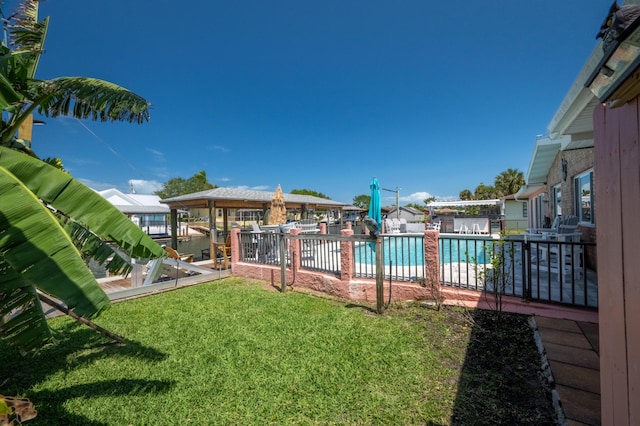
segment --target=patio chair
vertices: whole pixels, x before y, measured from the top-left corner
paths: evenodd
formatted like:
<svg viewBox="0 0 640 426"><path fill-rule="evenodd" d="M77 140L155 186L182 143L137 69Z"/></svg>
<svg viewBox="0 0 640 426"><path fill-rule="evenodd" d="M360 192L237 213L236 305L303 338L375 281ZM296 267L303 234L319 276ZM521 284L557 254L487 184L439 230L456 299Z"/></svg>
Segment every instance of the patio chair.
<svg viewBox="0 0 640 426"><path fill-rule="evenodd" d="M321 230L318 228L318 224L316 220L312 219L303 219L298 222L298 226L301 230L301 233L317 233Z"/></svg>
<svg viewBox="0 0 640 426"><path fill-rule="evenodd" d="M441 222L439 220L438 222L428 223L426 225L426 229L429 230L435 230L440 231L441 226Z"/></svg>
<svg viewBox="0 0 640 426"><path fill-rule="evenodd" d="M228 269L231 255L231 234L228 234L224 243L213 243L215 252L214 263L214 268L219 268L220 266L224 266L224 269Z"/></svg>
<svg viewBox="0 0 640 426"><path fill-rule="evenodd" d="M558 226L560 222L560 216L556 216L556 217L550 228L529 228L527 231L527 235L532 236L538 236L542 234L543 233L553 233L557 232Z"/></svg>
<svg viewBox="0 0 640 426"><path fill-rule="evenodd" d="M163 246L163 247L168 254L168 257L171 258L185 262L186 262L190 263L194 261L194 255L192 254L181 254L179 253L174 249L168 246Z"/></svg>
<svg viewBox="0 0 640 426"><path fill-rule="evenodd" d="M580 233L575 232L573 233L558 233L554 238L554 243L548 242L532 243L532 253L536 253L532 256L532 268L542 271L547 271L552 274L556 274L566 276L574 274L581 278L584 268L583 249L582 245L576 244L567 244L572 243L580 242L581 237Z"/></svg>

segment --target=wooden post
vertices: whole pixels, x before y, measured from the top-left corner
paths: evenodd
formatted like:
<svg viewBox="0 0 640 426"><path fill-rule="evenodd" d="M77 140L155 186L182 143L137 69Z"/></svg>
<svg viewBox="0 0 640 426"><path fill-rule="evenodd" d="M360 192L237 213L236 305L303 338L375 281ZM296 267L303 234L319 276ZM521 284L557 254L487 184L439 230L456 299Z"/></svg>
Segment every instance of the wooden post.
<svg viewBox="0 0 640 426"><path fill-rule="evenodd" d="M383 287L384 275L384 260L382 250L382 239L378 237L376 240L376 293L377 313L382 314L384 307L384 291Z"/></svg>
<svg viewBox="0 0 640 426"><path fill-rule="evenodd" d="M177 209L172 209L170 210L171 230L171 247L175 249L176 251L178 248L178 244L177 246L178 241L177 234L178 236L177 221Z"/></svg>
<svg viewBox="0 0 640 426"><path fill-rule="evenodd" d="M64 306L40 292L39 290L37 293L40 300L44 302L75 319L76 321L86 325L91 328L121 344L125 344L125 340L121 337L101 327L89 320L85 318L79 316Z"/></svg>

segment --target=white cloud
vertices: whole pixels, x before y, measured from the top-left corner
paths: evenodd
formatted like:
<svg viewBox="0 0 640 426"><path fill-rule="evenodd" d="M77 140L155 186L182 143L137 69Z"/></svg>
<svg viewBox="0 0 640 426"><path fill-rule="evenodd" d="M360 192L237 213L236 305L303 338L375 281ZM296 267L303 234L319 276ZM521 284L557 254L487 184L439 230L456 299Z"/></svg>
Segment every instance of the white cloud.
<svg viewBox="0 0 640 426"><path fill-rule="evenodd" d="M401 202L408 203L416 203L421 204L423 203L425 199L432 197L431 193L425 192L416 192L406 196L400 196L399 199Z"/></svg>
<svg viewBox="0 0 640 426"><path fill-rule="evenodd" d="M147 151L151 153L156 161L159 161L163 162L167 160L166 159L164 153L160 151L150 148L147 147L146 150Z"/></svg>
<svg viewBox="0 0 640 426"><path fill-rule="evenodd" d="M129 183L133 188L137 194L152 194L156 191L162 189L162 183L152 180L130 179Z"/></svg>

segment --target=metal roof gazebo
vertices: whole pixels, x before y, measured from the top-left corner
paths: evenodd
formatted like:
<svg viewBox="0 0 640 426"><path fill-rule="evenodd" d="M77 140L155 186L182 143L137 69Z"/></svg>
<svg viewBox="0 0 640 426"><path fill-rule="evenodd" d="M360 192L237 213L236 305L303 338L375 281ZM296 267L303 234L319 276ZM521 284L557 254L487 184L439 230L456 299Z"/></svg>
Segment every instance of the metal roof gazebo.
<svg viewBox="0 0 640 426"><path fill-rule="evenodd" d="M160 202L168 205L171 213L171 226L172 232L171 241L175 248L177 244L177 235L173 230L177 228L177 211L187 209L208 209L210 230L216 229L216 215L212 213L215 209L222 209L224 213L222 217L224 229L228 229L227 209L261 209L265 211L270 207L274 192L224 187L219 187L214 189L202 191L161 200ZM336 201L308 195L284 193L284 200L286 209L299 209L303 212L315 209L339 209L342 216L344 208L349 208L348 204ZM215 232L210 232L213 242L215 238Z"/></svg>

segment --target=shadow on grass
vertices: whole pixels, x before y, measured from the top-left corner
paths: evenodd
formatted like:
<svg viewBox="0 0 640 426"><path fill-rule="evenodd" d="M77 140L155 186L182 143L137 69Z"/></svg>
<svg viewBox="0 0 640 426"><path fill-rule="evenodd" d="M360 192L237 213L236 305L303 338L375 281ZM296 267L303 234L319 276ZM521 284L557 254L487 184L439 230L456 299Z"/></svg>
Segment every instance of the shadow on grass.
<svg viewBox="0 0 640 426"><path fill-rule="evenodd" d="M526 316L506 313L502 313L499 320L494 311L472 310L465 313L473 323L465 358L460 374L457 393L453 411L452 424L495 425L501 424L536 425L556 425L550 392L540 370L541 361Z"/></svg>
<svg viewBox="0 0 640 426"><path fill-rule="evenodd" d="M362 311L367 311L367 312L376 314L377 310L375 308L363 304L347 303L344 307L350 309L356 308L364 310Z"/></svg>
<svg viewBox="0 0 640 426"><path fill-rule="evenodd" d="M54 391L49 390L32 392L29 397L37 406L39 413L36 419L38 424L74 424L95 426L109 424L101 422L92 421L86 418L69 413L64 406L65 401L75 398L88 398L106 396L128 396L144 394L152 392L154 393L167 392L174 386L174 382L153 380L127 379L99 381L88 384L77 385L58 389ZM114 407L114 409L127 409L124 407Z"/></svg>
<svg viewBox="0 0 640 426"><path fill-rule="evenodd" d="M96 426L104 424L68 412L64 406L67 401L74 398L108 395L117 396L167 392L175 385L174 381L145 380L141 379L123 379L105 380L82 384L60 389L33 391L50 376L81 366L90 364L100 359L112 357L118 358L131 357L154 363L164 360L167 356L158 350L127 339L125 346L115 343L93 330L75 323L69 323L55 329L56 344L48 346L35 353L22 356L17 350L6 345L5 341L0 341L0 394L18 396L29 398L38 411L38 416L28 424L72 424Z"/></svg>

